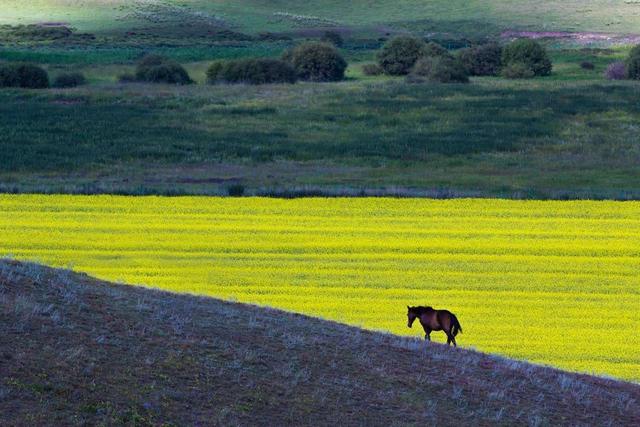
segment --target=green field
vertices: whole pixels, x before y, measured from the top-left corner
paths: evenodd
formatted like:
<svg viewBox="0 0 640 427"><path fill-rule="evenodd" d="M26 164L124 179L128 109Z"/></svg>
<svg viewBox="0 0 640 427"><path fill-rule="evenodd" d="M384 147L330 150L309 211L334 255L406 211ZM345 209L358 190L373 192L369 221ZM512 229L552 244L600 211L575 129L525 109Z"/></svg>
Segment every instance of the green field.
<svg viewBox="0 0 640 427"><path fill-rule="evenodd" d="M131 66L89 66L81 68L94 83L77 89L36 92L4 90L0 113L0 181L5 192L92 192L225 194L229 184L242 184L253 194L280 188L361 189L406 188L410 190L441 190L457 194L536 198L543 197L637 198L640 190L638 131L640 86L632 82L612 83L600 79L602 69L617 56L574 51L557 56L555 76L534 81L516 82L493 78L478 78L470 85L411 85L398 78L365 78L359 71L359 64L354 64L349 72L353 79L337 84L268 85L263 87L198 85L186 88L144 85L119 85L113 82L115 75ZM188 66L195 79L203 79L206 63L198 62ZM593 72L580 69L580 60L592 60L597 68ZM51 66L52 74L73 67Z"/></svg>
<svg viewBox="0 0 640 427"><path fill-rule="evenodd" d="M463 346L578 371L589 372L635 381L640 381L640 288L639 277L640 205L636 202L555 202L470 199L443 201L412 199L346 199L180 198L92 196L0 196L0 253L62 267L69 266L101 278L278 307L377 330L422 337L422 330L406 328L406 305L425 304L454 311L465 329L458 341ZM443 342L443 334L434 334L434 339Z"/></svg>
<svg viewBox="0 0 640 427"><path fill-rule="evenodd" d="M351 195L370 194L448 197L470 196L540 199L639 199L640 185L638 132L640 87L634 82L609 82L602 77L606 66L625 57L629 49L615 41L570 42L554 39L545 41L555 66L550 77L516 81L495 77L472 78L470 85L408 84L401 78L363 75L362 66L372 61L383 42L395 34L410 32L452 48L496 38L505 29L632 32L638 20L634 3L611 6L604 1L576 2L456 2L404 0L399 2L325 1L305 4L289 1L162 1L158 2L48 1L24 2L0 0L4 6L0 29L0 61L28 61L45 65L52 78L64 72L82 72L90 84L76 89L35 91L3 89L0 107L0 191L12 193L80 193L225 195L230 186L241 185L249 195ZM214 59L245 57L279 57L284 50L307 39L317 40L327 28L341 31L346 41L341 51L349 63L346 80L340 83L250 86L205 85L205 70ZM137 59L150 52L166 55L184 64L198 84L190 87L117 83L119 75L133 72ZM14 36L14 25L45 22L72 25L75 35L54 40ZM595 65L592 70L579 66L586 61Z"/></svg>

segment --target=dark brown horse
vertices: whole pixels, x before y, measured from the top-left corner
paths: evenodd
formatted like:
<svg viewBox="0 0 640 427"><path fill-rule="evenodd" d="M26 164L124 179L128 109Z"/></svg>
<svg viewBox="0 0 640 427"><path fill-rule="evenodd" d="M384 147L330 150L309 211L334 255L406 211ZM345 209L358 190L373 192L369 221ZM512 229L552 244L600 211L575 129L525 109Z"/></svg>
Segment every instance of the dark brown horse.
<svg viewBox="0 0 640 427"><path fill-rule="evenodd" d="M462 333L462 328L456 316L447 310L436 310L431 307L418 306L414 307L407 306L408 310L408 327L410 328L417 317L423 327L426 334L424 339L431 341L430 335L432 331L438 331L443 330L447 336L447 344L457 346L455 338L458 332Z"/></svg>

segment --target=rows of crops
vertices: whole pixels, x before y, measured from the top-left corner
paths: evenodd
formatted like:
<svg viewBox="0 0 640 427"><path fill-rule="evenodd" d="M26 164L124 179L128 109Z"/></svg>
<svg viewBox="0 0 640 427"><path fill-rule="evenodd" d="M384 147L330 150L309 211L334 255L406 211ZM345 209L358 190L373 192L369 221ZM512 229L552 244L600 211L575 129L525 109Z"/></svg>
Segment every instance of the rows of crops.
<svg viewBox="0 0 640 427"><path fill-rule="evenodd" d="M285 200L250 198L177 198L89 196L4 196L0 197L0 254L84 271L102 278L268 305L398 334L421 335L422 330L406 328L406 304L424 304L449 308L458 315L465 331L458 341L461 345L569 369L600 373L640 382L640 202L557 202L478 200L316 199Z"/></svg>

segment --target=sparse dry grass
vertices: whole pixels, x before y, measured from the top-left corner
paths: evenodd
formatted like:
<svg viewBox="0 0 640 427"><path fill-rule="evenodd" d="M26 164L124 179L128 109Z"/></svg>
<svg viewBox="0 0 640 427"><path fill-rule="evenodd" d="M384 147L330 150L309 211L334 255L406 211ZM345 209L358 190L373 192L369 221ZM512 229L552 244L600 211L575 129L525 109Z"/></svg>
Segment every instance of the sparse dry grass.
<svg viewBox="0 0 640 427"><path fill-rule="evenodd" d="M633 384L569 373L469 351L363 330L295 314L214 300L107 283L70 272L6 260L0 262L0 417L2 425L74 425L117 424L140 425L283 425L408 425L426 423L442 425L637 425L640 420L640 387Z"/></svg>

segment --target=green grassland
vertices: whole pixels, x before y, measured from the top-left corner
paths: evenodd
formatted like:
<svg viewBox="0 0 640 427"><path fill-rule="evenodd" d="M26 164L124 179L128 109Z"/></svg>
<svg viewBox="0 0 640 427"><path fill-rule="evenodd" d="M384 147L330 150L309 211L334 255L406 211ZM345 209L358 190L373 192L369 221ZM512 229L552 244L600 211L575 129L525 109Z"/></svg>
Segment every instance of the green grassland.
<svg viewBox="0 0 640 427"><path fill-rule="evenodd" d="M286 1L188 2L56 1L17 2L4 0L0 31L0 60L33 62L45 65L52 76L68 71L81 71L91 84L77 89L36 91L2 90L0 109L0 190L10 192L57 192L151 194L225 194L229 185L242 184L250 194L298 193L357 194L361 191L421 195L474 195L537 198L638 198L640 193L638 130L640 88L632 82L612 83L601 78L606 65L623 57L627 48L591 49L549 41L555 69L551 77L517 82L496 78L474 78L471 85L408 84L401 78L364 76L361 65L373 60L383 38L403 31L464 44L467 37L494 37L507 28L556 29L573 30L568 20L586 16L603 23L619 12L633 21L632 4L606 8L598 1L581 4L549 2L481 3L402 1L294 3ZM302 39L317 39L327 27L342 31L346 40L342 53L350 63L346 81L335 84L270 85L265 87L204 85L206 66L216 58L276 56ZM148 52L161 53L183 63L199 85L188 87L117 83L118 75L132 71L136 60ZM64 38L25 37L17 24L63 22L75 28L75 34ZM584 18L578 30L606 30ZM595 63L595 70L580 69L582 60ZM273 38L258 36L263 31L278 32ZM622 22L610 30L630 31Z"/></svg>
<svg viewBox="0 0 640 427"><path fill-rule="evenodd" d="M164 193L221 194L232 183L241 183L254 192L280 188L368 189L395 188L446 191L456 194L531 197L636 198L640 192L638 131L640 86L632 82L610 83L601 77L606 65L622 56L622 51L573 49L554 52L555 70L551 77L524 81L510 81L498 78L474 78L471 85L407 84L402 78L366 77L360 71L361 62L352 62L345 82L334 84L299 83L294 85L243 86L210 86L203 84L207 61L187 63L188 70L200 84L188 87L115 83L118 74L132 70L132 63L84 64L54 63L47 65L52 75L68 70L81 70L92 84L77 89L40 91L4 90L0 119L0 181L5 191ZM585 59L596 64L596 70L582 70L578 64Z"/></svg>

